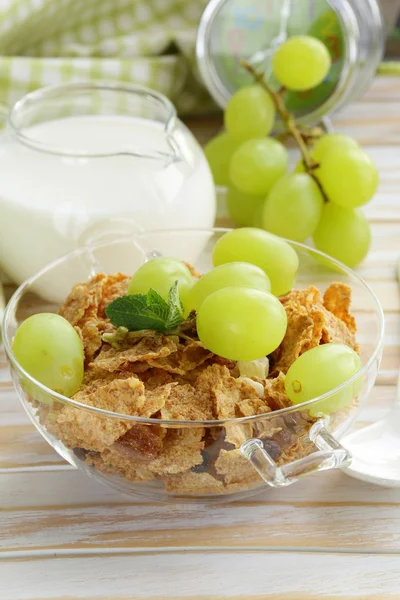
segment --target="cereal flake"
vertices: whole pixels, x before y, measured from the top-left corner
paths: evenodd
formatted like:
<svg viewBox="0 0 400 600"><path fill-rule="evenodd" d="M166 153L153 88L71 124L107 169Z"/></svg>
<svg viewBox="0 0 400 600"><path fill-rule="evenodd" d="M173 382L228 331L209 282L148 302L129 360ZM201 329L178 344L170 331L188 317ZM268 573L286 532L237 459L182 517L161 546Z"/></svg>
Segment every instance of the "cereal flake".
<svg viewBox="0 0 400 600"><path fill-rule="evenodd" d="M354 316L350 314L351 296L351 289L348 285L341 283L332 283L327 289L324 294L323 301L325 308L332 313L345 324L351 333L355 334L357 330L356 324Z"/></svg>

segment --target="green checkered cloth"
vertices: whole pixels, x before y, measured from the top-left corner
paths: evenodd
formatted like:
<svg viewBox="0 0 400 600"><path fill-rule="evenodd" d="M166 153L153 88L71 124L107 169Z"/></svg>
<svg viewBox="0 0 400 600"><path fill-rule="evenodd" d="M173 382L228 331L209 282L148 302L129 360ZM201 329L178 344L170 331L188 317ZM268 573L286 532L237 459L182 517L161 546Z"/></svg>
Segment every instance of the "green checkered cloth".
<svg viewBox="0 0 400 600"><path fill-rule="evenodd" d="M0 103L10 106L27 93L41 87L53 84L101 79L142 84L159 91L171 99L181 114L204 112L215 106L201 83L196 70L194 51L197 25L207 0L7 0L0 0L0 66Z"/></svg>

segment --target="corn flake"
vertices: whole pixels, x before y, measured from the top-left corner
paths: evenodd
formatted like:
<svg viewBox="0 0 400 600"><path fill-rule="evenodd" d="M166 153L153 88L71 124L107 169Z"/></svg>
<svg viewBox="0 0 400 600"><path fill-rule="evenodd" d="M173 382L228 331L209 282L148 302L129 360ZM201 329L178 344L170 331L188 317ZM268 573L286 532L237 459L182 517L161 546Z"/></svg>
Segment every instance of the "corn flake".
<svg viewBox="0 0 400 600"><path fill-rule="evenodd" d="M107 329L108 323L104 310L108 303L117 297L126 293L130 278L120 273L113 275L98 274L89 281L76 284L71 291L66 301L58 313L65 318L74 326L78 328L82 339L87 360L92 360L96 353L102 346L101 333Z"/></svg>
<svg viewBox="0 0 400 600"><path fill-rule="evenodd" d="M208 393L199 393L191 384L182 384L174 387L165 402L164 406L161 410L161 418L165 420L212 420L214 416L212 399Z"/></svg>
<svg viewBox="0 0 400 600"><path fill-rule="evenodd" d="M148 469L157 474L177 474L187 471L196 466L202 464L203 458L202 451L205 445L202 439L205 433L204 428L183 428L181 429L172 429L168 430L165 440L162 454L154 460L148 463Z"/></svg>
<svg viewBox="0 0 400 600"><path fill-rule="evenodd" d="M120 452L120 454L132 459L133 460L152 460L159 456L163 450L163 442L167 432L165 428L137 423L132 427L121 437L116 441L112 447Z"/></svg>
<svg viewBox="0 0 400 600"><path fill-rule="evenodd" d="M58 436L66 445L73 448L81 447L87 450L101 451L112 444L132 426L132 422L123 420L119 418L96 415L95 413L68 405L64 405L62 409L48 418L46 423L47 427L53 434ZM83 391L76 393L73 399L90 407L94 407L122 414L141 416L145 402L144 385L136 378L122 380L115 380L100 387L94 392Z"/></svg>
<svg viewBox="0 0 400 600"><path fill-rule="evenodd" d="M358 346L356 342L354 334L350 332L350 331L344 322L338 318L332 313L323 307L321 310L324 316L324 323L322 329L322 334L321 343L330 343L332 342L345 344L357 351L358 351Z"/></svg>
<svg viewBox="0 0 400 600"><path fill-rule="evenodd" d="M327 289L324 294L323 301L325 308L332 313L346 325L349 331L353 334L355 334L357 330L356 324L354 316L350 314L351 296L351 289L348 285L341 283L332 283Z"/></svg>
<svg viewBox="0 0 400 600"><path fill-rule="evenodd" d="M272 356L272 363L270 376L277 376L279 372L286 373L291 365L302 353L319 344L321 336L315 338L315 323L311 311L300 305L295 305L289 304L285 306L288 321L287 330L283 340L281 344Z"/></svg>
<svg viewBox="0 0 400 600"><path fill-rule="evenodd" d="M146 390L145 395L145 401L141 417L142 416L148 418L163 410L169 398L178 384L174 382L157 387L151 390L150 389Z"/></svg>
<svg viewBox="0 0 400 600"><path fill-rule="evenodd" d="M148 361L150 366L165 370L170 373L179 375L183 375L199 367L206 361L213 356L213 353L205 349L199 341L192 341L182 347L181 344L177 349L177 351L167 357L153 358Z"/></svg>
<svg viewBox="0 0 400 600"><path fill-rule="evenodd" d="M146 390L153 390L168 383L172 383L175 381L172 375L164 370L155 368L151 368L137 374L139 378L144 384Z"/></svg>
<svg viewBox="0 0 400 600"><path fill-rule="evenodd" d="M144 337L134 345L127 348L117 349L110 347L101 351L94 361L89 365L98 369L102 369L112 372L126 369L133 363L146 363L145 369L149 369L149 364L152 359L160 357L164 357L176 351L177 347L175 343L167 337L160 335L156 335L152 337Z"/></svg>
<svg viewBox="0 0 400 600"><path fill-rule="evenodd" d="M136 459L132 461L132 457L128 456L123 452L121 453L118 447L112 446L106 449L100 455L89 453L86 457L86 461L89 465L93 465L99 471L106 475L118 475L132 482L145 482L155 480L155 475L146 468L146 464L141 462Z"/></svg>
<svg viewBox="0 0 400 600"><path fill-rule="evenodd" d="M290 366L300 355L322 343L336 342L348 345L354 349L358 349L352 329L354 328L353 318L348 311L350 303L350 287L339 283L330 286L325 293L324 302L332 308L331 312L324 306L321 295L318 289L312 286L304 290L294 290L281 299L286 311L288 322L286 334L280 346L272 355L272 364L270 376L277 376L279 372L286 373ZM342 302L346 306L342 309L338 309L337 302ZM346 324L350 323L350 329Z"/></svg>
<svg viewBox="0 0 400 600"><path fill-rule="evenodd" d="M314 286L309 286L308 288L301 290L293 290L283 297L281 299L282 304L286 307L288 305L298 305L310 308L317 304L322 304L322 297L320 291Z"/></svg>
<svg viewBox="0 0 400 600"><path fill-rule="evenodd" d="M292 405L286 394L285 387L285 376L282 372L276 378L272 379L267 379L265 383L265 397L268 404L273 411L282 409Z"/></svg>
<svg viewBox="0 0 400 600"><path fill-rule="evenodd" d="M233 422L226 425L225 428L225 443L236 448L240 448L245 441L253 436L253 429L251 424L245 423L237 423Z"/></svg>
<svg viewBox="0 0 400 600"><path fill-rule="evenodd" d="M237 412L239 417L249 417L263 414L267 413L271 411L271 409L265 401L266 400L258 398L247 398L243 400L238 401L236 406Z"/></svg>
<svg viewBox="0 0 400 600"><path fill-rule="evenodd" d="M262 479L251 464L241 453L239 449L231 450L226 450L222 449L218 458L215 463L215 469L218 474L222 476L225 484L242 483L246 480L246 485L250 482L257 483L255 482L261 483Z"/></svg>

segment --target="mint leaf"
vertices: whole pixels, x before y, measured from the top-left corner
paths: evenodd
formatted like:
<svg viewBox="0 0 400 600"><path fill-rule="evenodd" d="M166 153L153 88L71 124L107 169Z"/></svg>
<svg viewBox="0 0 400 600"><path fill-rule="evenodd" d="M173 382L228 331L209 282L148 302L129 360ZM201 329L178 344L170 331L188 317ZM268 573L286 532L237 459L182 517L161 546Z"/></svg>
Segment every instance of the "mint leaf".
<svg viewBox="0 0 400 600"><path fill-rule="evenodd" d="M163 332L167 332L175 329L184 319L183 312L183 308L179 298L178 287L178 281L176 281L169 291L168 303L154 290L151 288L147 294L139 294L129 295L118 298L109 304L105 310L107 316L115 327L123 327L130 331L137 331L147 329Z"/></svg>
<svg viewBox="0 0 400 600"><path fill-rule="evenodd" d="M168 318L166 322L166 325L169 330L175 329L179 323L181 323L184 319L183 308L182 304L180 300L178 288L178 281L175 281L174 285L170 288L168 299L169 311Z"/></svg>
<svg viewBox="0 0 400 600"><path fill-rule="evenodd" d="M165 328L165 320L147 307L146 296L141 294L125 296L118 298L112 302L106 307L105 311L112 324L118 327L126 327L129 331L133 331L145 329L151 329L162 332ZM143 298L137 299L137 296L143 296Z"/></svg>
<svg viewBox="0 0 400 600"><path fill-rule="evenodd" d="M161 318L165 323L168 319L169 313L169 307L168 303L164 301L164 300L154 289L150 289L146 296L147 305L148 309Z"/></svg>

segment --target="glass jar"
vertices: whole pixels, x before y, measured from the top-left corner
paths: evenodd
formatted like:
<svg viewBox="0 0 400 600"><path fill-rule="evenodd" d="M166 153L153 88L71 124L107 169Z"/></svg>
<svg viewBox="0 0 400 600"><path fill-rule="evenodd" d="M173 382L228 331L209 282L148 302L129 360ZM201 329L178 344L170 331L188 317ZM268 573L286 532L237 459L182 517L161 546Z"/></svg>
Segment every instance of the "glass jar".
<svg viewBox="0 0 400 600"><path fill-rule="evenodd" d="M0 265L15 282L21 283L49 262L112 229L121 233L167 227L211 227L214 223L216 207L214 186L211 173L201 148L189 130L178 120L174 106L164 96L141 86L108 82L61 84L29 93L4 114L7 124L0 138Z"/></svg>
<svg viewBox="0 0 400 600"><path fill-rule="evenodd" d="M211 0L203 14L199 28L197 42L197 55L199 69L205 84L218 104L223 108L232 94L237 88L251 82L251 77L239 63L244 58L260 71L265 72L267 78L271 78L271 58L276 48L289 36L309 34L322 40L329 49L332 60L332 67L325 81L316 88L305 92L291 92L286 94L286 105L305 126L315 123L360 96L369 85L383 54L384 40L384 27L381 13L377 0L250 0Z"/></svg>

